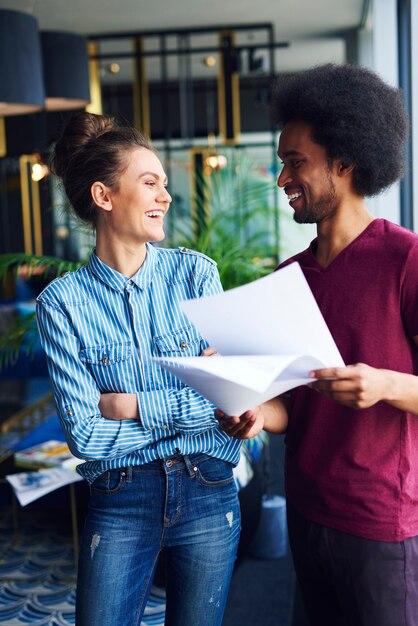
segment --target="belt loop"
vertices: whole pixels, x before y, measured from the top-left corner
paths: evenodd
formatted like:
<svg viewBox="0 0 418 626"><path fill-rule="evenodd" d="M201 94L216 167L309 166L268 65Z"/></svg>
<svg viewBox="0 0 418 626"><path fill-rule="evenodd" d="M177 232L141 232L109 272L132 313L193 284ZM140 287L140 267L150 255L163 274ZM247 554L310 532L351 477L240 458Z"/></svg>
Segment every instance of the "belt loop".
<svg viewBox="0 0 418 626"><path fill-rule="evenodd" d="M132 466L129 466L124 468L120 471L125 474L125 480L127 483L131 483L132 482L133 472Z"/></svg>
<svg viewBox="0 0 418 626"><path fill-rule="evenodd" d="M185 455L183 457L186 468L188 473L190 477L194 477L197 473L198 469L196 465L191 462L189 456Z"/></svg>

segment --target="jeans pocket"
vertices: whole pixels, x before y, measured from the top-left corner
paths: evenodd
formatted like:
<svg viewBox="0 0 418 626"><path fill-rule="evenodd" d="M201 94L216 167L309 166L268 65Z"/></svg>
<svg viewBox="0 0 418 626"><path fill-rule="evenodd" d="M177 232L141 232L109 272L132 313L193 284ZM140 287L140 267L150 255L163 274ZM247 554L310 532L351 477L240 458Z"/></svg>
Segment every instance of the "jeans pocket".
<svg viewBox="0 0 418 626"><path fill-rule="evenodd" d="M229 484L234 481L233 477L232 464L223 460L210 457L196 463L198 480L202 485L215 487Z"/></svg>
<svg viewBox="0 0 418 626"><path fill-rule="evenodd" d="M122 489L125 483L126 477L126 472L122 469L109 470L98 476L91 486L91 493L109 495L117 493Z"/></svg>

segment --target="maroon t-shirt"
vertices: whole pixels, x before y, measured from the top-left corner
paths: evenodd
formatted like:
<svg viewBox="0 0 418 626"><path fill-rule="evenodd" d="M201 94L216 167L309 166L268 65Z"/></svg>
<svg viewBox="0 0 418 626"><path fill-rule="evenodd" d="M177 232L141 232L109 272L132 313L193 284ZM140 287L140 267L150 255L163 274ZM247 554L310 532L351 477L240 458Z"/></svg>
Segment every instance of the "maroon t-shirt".
<svg viewBox="0 0 418 626"><path fill-rule="evenodd" d="M286 440L286 489L288 499L300 512L313 521L357 536L384 541L399 541L418 534L418 416L403 412L383 402L364 410L355 410L341 405L306 386L295 389ZM315 259L316 239L308 249L285 262L279 267L298 261L346 364L365 363L374 367L418 375L418 349L411 338L418 335L418 235L382 219L375 219L361 234L342 251L328 267L322 268Z"/></svg>

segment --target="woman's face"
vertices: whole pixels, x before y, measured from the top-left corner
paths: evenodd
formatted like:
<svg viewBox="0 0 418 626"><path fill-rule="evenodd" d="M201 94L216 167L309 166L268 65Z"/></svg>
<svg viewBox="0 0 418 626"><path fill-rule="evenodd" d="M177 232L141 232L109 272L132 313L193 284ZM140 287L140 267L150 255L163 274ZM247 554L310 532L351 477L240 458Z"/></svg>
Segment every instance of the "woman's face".
<svg viewBox="0 0 418 626"><path fill-rule="evenodd" d="M172 199L167 190L167 178L161 163L157 156L151 151L145 148L134 148L128 155L129 165L120 177L117 189L108 189L109 210L100 213L112 235L125 242L140 243L161 241L165 238L164 227L164 218ZM100 227L100 219L97 226Z"/></svg>

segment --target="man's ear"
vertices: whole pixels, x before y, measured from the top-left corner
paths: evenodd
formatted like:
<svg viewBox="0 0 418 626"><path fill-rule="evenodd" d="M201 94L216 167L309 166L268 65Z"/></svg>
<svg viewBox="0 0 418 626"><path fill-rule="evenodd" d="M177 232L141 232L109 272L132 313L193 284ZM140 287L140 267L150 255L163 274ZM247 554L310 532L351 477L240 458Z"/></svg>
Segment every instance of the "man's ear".
<svg viewBox="0 0 418 626"><path fill-rule="evenodd" d="M111 198L109 193L110 189L105 185L101 182L97 181L92 184L91 189L91 195L93 200L98 207L107 211L111 211L113 207L112 206Z"/></svg>
<svg viewBox="0 0 418 626"><path fill-rule="evenodd" d="M345 176L352 173L354 169L354 165L353 163L349 163L342 160L337 161L337 172L339 176Z"/></svg>

